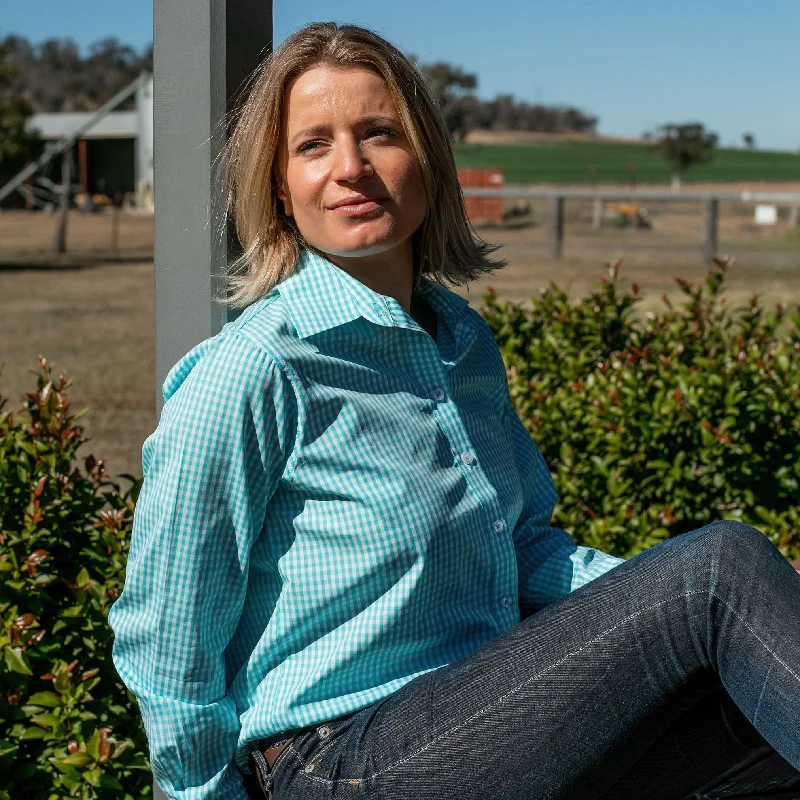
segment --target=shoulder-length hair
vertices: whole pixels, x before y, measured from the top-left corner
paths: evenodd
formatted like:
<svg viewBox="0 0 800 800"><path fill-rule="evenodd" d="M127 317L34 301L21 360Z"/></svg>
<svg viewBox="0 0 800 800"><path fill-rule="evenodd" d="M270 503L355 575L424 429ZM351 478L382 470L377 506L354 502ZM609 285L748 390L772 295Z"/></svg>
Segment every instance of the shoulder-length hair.
<svg viewBox="0 0 800 800"><path fill-rule="evenodd" d="M450 135L419 71L397 48L376 34L360 26L313 22L292 34L266 59L253 76L250 92L236 116L225 154L225 167L228 189L228 211L232 218L244 253L229 266L227 304L238 309L257 301L296 270L301 247L308 247L292 218L287 216L277 196L277 166L282 116L287 86L293 78L315 66L324 65L342 68L364 67L381 74L395 102L408 139L418 159L428 199L428 213L414 236L415 275L426 274L438 282L462 285L505 265L504 261L488 257L496 248L478 237L467 219L456 169Z"/></svg>

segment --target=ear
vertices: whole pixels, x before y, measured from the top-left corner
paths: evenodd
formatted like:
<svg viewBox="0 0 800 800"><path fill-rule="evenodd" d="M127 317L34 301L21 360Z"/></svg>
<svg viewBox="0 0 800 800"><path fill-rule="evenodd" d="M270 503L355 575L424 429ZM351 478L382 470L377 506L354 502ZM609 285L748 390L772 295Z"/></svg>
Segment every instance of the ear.
<svg viewBox="0 0 800 800"><path fill-rule="evenodd" d="M283 164L281 162L282 160L279 156L278 163L274 164L273 175L273 184L276 195L283 205L286 216L293 217L293 211L291 199L284 176Z"/></svg>
<svg viewBox="0 0 800 800"><path fill-rule="evenodd" d="M279 178L277 182L276 191L278 199L282 202L286 216L293 216L292 202L284 184L283 180Z"/></svg>

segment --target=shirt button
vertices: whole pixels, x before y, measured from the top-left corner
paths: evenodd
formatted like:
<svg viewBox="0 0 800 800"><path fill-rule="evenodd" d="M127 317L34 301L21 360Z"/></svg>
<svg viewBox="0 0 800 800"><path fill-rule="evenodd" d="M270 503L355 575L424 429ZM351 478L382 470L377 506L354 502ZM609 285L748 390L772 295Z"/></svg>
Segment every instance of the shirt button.
<svg viewBox="0 0 800 800"><path fill-rule="evenodd" d="M503 520L499 519L494 522L494 530L499 533L503 531L505 528L505 523Z"/></svg>
<svg viewBox="0 0 800 800"><path fill-rule="evenodd" d="M436 387L433 392L433 397L437 402L441 402L445 400L446 394L443 389Z"/></svg>
<svg viewBox="0 0 800 800"><path fill-rule="evenodd" d="M472 452L467 451L467 452L462 453L461 458L461 462L468 466L473 464L476 460L476 458Z"/></svg>
<svg viewBox="0 0 800 800"><path fill-rule="evenodd" d="M501 601L502 606L507 609L511 607L512 603L513 602L511 597L509 596L504 596Z"/></svg>

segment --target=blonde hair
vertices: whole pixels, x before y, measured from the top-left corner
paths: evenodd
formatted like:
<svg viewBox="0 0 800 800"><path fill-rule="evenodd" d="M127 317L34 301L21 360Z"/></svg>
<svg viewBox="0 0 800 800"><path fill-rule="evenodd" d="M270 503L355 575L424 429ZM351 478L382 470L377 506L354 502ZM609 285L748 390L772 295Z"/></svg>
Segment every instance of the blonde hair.
<svg viewBox="0 0 800 800"><path fill-rule="evenodd" d="M244 253L229 266L227 304L238 309L257 301L296 270L301 247L308 247L292 218L286 215L278 199L276 170L283 109L287 85L295 77L313 67L323 65L344 68L363 67L381 74L396 104L406 134L419 161L428 201L428 212L414 236L415 277L425 273L440 283L464 284L505 265L503 260L488 258L496 248L477 237L466 216L449 133L418 71L397 48L370 30L358 26L312 22L291 35L263 63L252 77L249 95L237 113L225 153L225 169L228 187L228 208Z"/></svg>

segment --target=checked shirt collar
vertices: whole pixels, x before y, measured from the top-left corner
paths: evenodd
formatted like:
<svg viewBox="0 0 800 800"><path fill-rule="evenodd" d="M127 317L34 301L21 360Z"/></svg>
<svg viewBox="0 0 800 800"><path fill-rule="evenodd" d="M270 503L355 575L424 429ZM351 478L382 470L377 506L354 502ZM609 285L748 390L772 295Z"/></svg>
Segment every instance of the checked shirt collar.
<svg viewBox="0 0 800 800"><path fill-rule="evenodd" d="M297 271L276 287L287 306L299 337L305 339L360 318L381 326L420 329L419 325L408 315L394 298L377 293L320 255L307 249L302 249ZM418 290L454 334L457 357L447 365L453 366L461 360L477 334L475 326L465 313L469 304L467 300L423 277Z"/></svg>

